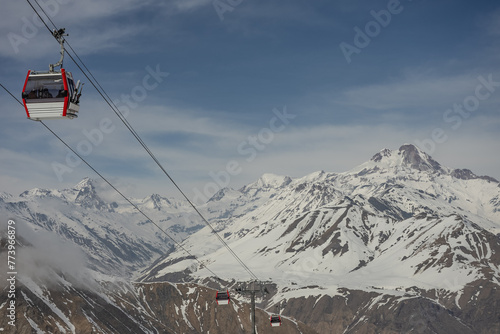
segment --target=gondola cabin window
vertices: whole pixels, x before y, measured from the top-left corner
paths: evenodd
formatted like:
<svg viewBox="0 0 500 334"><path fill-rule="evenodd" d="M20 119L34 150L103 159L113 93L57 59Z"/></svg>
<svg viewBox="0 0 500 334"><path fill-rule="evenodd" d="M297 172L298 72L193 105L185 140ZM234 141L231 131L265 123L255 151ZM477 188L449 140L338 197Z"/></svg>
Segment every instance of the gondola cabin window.
<svg viewBox="0 0 500 334"><path fill-rule="evenodd" d="M44 77L42 76L28 80L24 95L27 100L38 99L42 99L47 102L58 102L63 101L66 96L68 96L68 92L64 88L64 84L62 76L54 80L54 76L48 77ZM36 102L42 102L41 100Z"/></svg>

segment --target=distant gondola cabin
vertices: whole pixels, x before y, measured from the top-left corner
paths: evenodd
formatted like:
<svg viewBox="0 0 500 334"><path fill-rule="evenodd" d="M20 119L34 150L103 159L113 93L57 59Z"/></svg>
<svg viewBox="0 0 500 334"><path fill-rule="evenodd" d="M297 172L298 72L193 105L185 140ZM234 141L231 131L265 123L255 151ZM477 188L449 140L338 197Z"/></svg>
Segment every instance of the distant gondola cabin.
<svg viewBox="0 0 500 334"><path fill-rule="evenodd" d="M272 327L276 327L281 326L281 319L280 315L272 315L270 319L270 322Z"/></svg>
<svg viewBox="0 0 500 334"><path fill-rule="evenodd" d="M216 301L218 305L225 305L229 304L230 300L230 298L228 290L226 291L217 291L216 296Z"/></svg>

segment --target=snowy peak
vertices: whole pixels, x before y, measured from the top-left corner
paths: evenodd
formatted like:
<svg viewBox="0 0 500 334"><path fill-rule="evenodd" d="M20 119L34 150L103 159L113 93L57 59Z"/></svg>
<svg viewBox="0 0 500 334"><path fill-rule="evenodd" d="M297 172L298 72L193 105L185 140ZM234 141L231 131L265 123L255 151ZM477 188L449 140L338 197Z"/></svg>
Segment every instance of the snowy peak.
<svg viewBox="0 0 500 334"><path fill-rule="evenodd" d="M392 150L386 148L381 151L373 156L370 160L370 161L379 162L384 158L389 157L392 155Z"/></svg>
<svg viewBox="0 0 500 334"><path fill-rule="evenodd" d="M94 182L91 178L87 177L84 177L79 183L73 187L73 189L78 190L89 188L95 189Z"/></svg>
<svg viewBox="0 0 500 334"><path fill-rule="evenodd" d="M434 160L426 153L421 150L415 146L410 144L405 144L399 148L398 156L400 155L403 163L415 169L422 171L439 171L443 169L440 164Z"/></svg>
<svg viewBox="0 0 500 334"><path fill-rule="evenodd" d="M168 199L163 197L158 194L152 194L152 195L143 200L143 204L146 208L160 211L163 208L167 207L171 205L171 203Z"/></svg>
<svg viewBox="0 0 500 334"><path fill-rule="evenodd" d="M277 188L282 187L287 185L292 181L290 177L286 176L277 175L269 173L267 173L262 175L256 183L257 186L266 188L267 187Z"/></svg>
<svg viewBox="0 0 500 334"><path fill-rule="evenodd" d="M69 189L60 190L35 188L24 192L20 194L20 197L26 200L35 200L44 199L57 200L57 199L76 203L85 208L101 210L112 211L108 205L97 195L96 188L92 179L86 177L76 185Z"/></svg>
<svg viewBox="0 0 500 334"><path fill-rule="evenodd" d="M86 208L94 208L98 210L107 209L109 208L104 201L97 195L95 186L90 178L85 178L77 184L74 189L77 193L75 200L75 202L81 205Z"/></svg>
<svg viewBox="0 0 500 334"><path fill-rule="evenodd" d="M261 189L272 188L279 188L284 187L291 183L292 179L287 176L278 175L270 173L266 173L261 176L257 181L242 188L241 191L245 193L245 190L257 188Z"/></svg>
<svg viewBox="0 0 500 334"><path fill-rule="evenodd" d="M367 162L357 167L350 171L358 176L363 176L369 174L375 175L390 172L406 175L408 174L408 168L416 172L424 172L429 174L431 179L439 174L448 175L455 179L466 180L474 180L479 179L498 184L500 188L500 182L494 178L489 176L479 176L468 169L454 169L443 166L426 153L417 147L411 144L404 144L397 150L384 149L375 155Z"/></svg>
<svg viewBox="0 0 500 334"><path fill-rule="evenodd" d="M431 172L440 171L444 171L438 162L434 160L426 153L421 150L417 147L411 144L406 144L401 146L397 152L388 149L384 149L372 157L369 161L376 164L380 169L380 165L385 165L389 167L397 167L401 166L408 167L421 171L427 171Z"/></svg>

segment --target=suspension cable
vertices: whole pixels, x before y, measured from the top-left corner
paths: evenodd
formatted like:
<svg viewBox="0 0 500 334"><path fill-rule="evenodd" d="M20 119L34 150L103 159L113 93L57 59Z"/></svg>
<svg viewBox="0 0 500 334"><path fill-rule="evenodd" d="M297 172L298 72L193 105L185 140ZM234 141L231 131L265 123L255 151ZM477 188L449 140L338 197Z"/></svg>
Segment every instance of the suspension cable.
<svg viewBox="0 0 500 334"><path fill-rule="evenodd" d="M174 238L147 215L134 203L127 197L118 189L104 176L97 170L58 135L49 127L42 121L40 119L39 122L73 153L79 158L94 172L110 186L114 190L140 213L163 233L173 242L180 248L193 258L199 263L200 267L206 269L220 281L222 281L217 274L216 274L209 268L204 264L194 255L190 252L180 243L174 239ZM20 105L24 107L23 103L16 98L4 85L0 84L0 86L16 100Z"/></svg>
<svg viewBox="0 0 500 334"><path fill-rule="evenodd" d="M193 209L200 217L205 224L209 227L211 231L241 266L246 270L253 279L258 280L258 278L251 270L231 248L202 214L194 204L174 180L146 144L111 99L81 59L69 44L68 44L70 48L82 65L87 71L89 75L84 71L80 65L74 58L68 50L65 51L75 64L98 92L112 110L132 134L153 160L181 194ZM39 13L31 3L30 0L27 1L52 35L52 31ZM40 5L37 0L34 0L52 24L57 31L58 29L54 23L48 16ZM93 80L88 76L90 75L93 79Z"/></svg>

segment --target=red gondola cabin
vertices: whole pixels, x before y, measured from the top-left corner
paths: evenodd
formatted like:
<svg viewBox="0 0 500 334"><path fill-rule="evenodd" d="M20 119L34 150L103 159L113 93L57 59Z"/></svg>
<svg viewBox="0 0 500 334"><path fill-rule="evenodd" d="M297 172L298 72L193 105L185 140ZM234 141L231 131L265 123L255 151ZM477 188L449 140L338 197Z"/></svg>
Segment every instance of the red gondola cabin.
<svg viewBox="0 0 500 334"><path fill-rule="evenodd" d="M70 119L78 117L80 95L79 91L79 81L75 86L73 78L71 73L61 69L61 71L43 72L28 71L22 94L23 102L28 118L34 120L57 119Z"/></svg>
<svg viewBox="0 0 500 334"><path fill-rule="evenodd" d="M230 298L228 290L226 291L217 291L216 296L216 300L218 305L225 305L229 304L230 300Z"/></svg>
<svg viewBox="0 0 500 334"><path fill-rule="evenodd" d="M280 315L273 314L270 319L270 322L272 327L276 327L281 326L281 319Z"/></svg>

